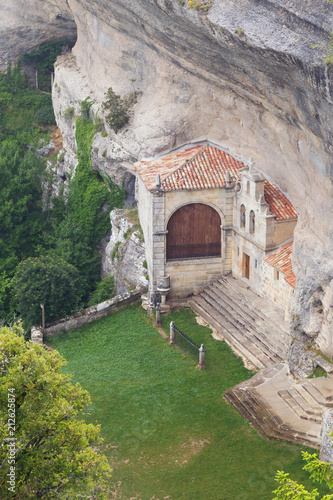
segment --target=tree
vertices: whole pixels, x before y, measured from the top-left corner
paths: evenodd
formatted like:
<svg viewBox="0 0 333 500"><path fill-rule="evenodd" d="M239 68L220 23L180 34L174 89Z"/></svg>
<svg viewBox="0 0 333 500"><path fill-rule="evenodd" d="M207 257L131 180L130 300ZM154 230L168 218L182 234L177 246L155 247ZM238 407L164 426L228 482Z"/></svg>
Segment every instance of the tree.
<svg viewBox="0 0 333 500"><path fill-rule="evenodd" d="M315 489L310 492L306 490L304 486L289 478L289 474L282 471L278 471L275 480L281 485L272 492L276 495L272 500L316 500L319 494L318 490ZM333 488L333 475L332 464L321 462L316 454L310 454L307 452L302 452L303 458L307 464L302 468L311 473L310 478L318 482L326 484L330 489ZM325 495L320 500L333 500L333 494Z"/></svg>
<svg viewBox="0 0 333 500"><path fill-rule="evenodd" d="M41 314L40 304L44 304L48 321L51 322L78 310L81 297L80 286L80 276L78 271L75 267L60 259L56 259L50 256L43 256L36 258L30 258L23 261L18 265L12 284L16 303L16 307L23 319L25 328L29 328L34 324L40 324Z"/></svg>
<svg viewBox="0 0 333 500"><path fill-rule="evenodd" d="M24 342L21 325L17 325L12 329L6 327L0 328L0 468L1 472L0 485L0 497L4 500L14 498L18 500L41 499L72 499L77 498L104 499L110 472L106 457L99 453L98 447L101 443L99 427L77 419L77 415L90 401L89 394L78 385L70 383L71 375L60 373L66 362L57 351L46 351L44 347ZM11 480L14 484L6 482Z"/></svg>
<svg viewBox="0 0 333 500"><path fill-rule="evenodd" d="M111 87L110 87L105 94L105 100L103 103L103 109L109 113L106 116L106 121L111 128L116 134L129 120L129 112L131 108L137 101L137 93L133 92L127 95L122 98L121 96L116 94Z"/></svg>

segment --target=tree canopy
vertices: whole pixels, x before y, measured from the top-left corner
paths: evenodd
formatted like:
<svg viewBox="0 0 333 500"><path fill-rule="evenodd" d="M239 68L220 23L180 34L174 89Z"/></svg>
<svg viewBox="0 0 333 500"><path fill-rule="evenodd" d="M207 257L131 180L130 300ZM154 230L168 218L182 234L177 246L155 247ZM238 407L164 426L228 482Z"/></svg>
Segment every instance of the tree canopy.
<svg viewBox="0 0 333 500"><path fill-rule="evenodd" d="M5 327L0 328L0 444L0 467L1 471L0 488L0 496L3 500L14 498L19 500L88 498L93 499L106 499L107 482L110 477L110 469L106 457L99 452L101 442L99 426L88 424L76 417L90 401L89 394L78 385L71 383L71 376L60 371L66 362L56 350L49 352L42 346L24 342L21 325L17 325L12 329ZM14 489L8 490L12 485L8 482L10 476L14 479ZM15 465L11 464L15 455ZM14 421L14 425L7 425Z"/></svg>
<svg viewBox="0 0 333 500"><path fill-rule="evenodd" d="M76 311L80 302L82 293L80 291L80 276L78 270L72 265L60 259L56 259L50 256L42 256L24 260L18 266L12 284L18 311L23 318L27 328L35 324L40 324L41 314L40 304L44 304L47 316L47 321L50 322Z"/></svg>

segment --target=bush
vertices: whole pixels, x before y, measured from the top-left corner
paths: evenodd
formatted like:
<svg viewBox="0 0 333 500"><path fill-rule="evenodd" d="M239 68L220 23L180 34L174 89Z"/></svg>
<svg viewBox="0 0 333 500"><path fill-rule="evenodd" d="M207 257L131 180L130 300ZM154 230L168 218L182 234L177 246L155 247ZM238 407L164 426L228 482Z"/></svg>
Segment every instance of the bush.
<svg viewBox="0 0 333 500"><path fill-rule="evenodd" d="M115 281L113 276L110 276L101 280L97 285L95 291L91 295L88 304L89 307L100 303L112 298L115 293Z"/></svg>
<svg viewBox="0 0 333 500"><path fill-rule="evenodd" d="M128 95L123 98L115 93L111 86L105 94L105 100L103 104L103 109L109 112L106 116L106 121L111 128L116 134L129 120L129 111L132 106L136 103L136 94L132 93Z"/></svg>
<svg viewBox="0 0 333 500"><path fill-rule="evenodd" d="M56 259L49 256L42 256L38 258L30 258L23 261L18 265L13 281L13 289L15 297L17 309L23 319L25 328L29 329L32 325L41 323L41 304L45 304L46 318L47 322L52 322L77 310L81 297L81 286L79 272L75 267L60 259Z"/></svg>
<svg viewBox="0 0 333 500"><path fill-rule="evenodd" d="M46 126L49 125L55 125L56 123L55 118L54 111L52 106L44 106L36 112L34 119L36 123Z"/></svg>
<svg viewBox="0 0 333 500"><path fill-rule="evenodd" d="M64 111L63 116L66 120L72 120L74 117L74 107L69 107Z"/></svg>

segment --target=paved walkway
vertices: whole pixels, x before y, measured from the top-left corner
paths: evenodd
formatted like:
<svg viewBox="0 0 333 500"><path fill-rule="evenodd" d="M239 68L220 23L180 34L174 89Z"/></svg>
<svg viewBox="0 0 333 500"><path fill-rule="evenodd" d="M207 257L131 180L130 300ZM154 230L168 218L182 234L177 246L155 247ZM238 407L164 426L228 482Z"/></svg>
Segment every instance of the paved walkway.
<svg viewBox="0 0 333 500"><path fill-rule="evenodd" d="M188 304L217 331L218 338L223 339L244 359L250 361L251 365L260 370L254 377L227 391L224 396L251 424L263 438L286 440L316 448L320 448L322 413L327 408L333 406L333 380L332 365L327 363L327 377L298 380L289 375L287 356L291 338L288 332L288 327L279 311L266 299L259 297L242 282L230 277L223 276L207 287L198 295L191 297Z"/></svg>

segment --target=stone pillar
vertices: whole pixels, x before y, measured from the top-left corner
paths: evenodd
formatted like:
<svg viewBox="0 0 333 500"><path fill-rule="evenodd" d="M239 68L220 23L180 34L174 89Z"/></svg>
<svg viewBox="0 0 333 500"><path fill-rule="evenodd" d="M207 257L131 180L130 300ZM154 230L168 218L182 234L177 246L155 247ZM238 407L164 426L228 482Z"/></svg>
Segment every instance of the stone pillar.
<svg viewBox="0 0 333 500"><path fill-rule="evenodd" d="M160 304L157 304L156 309L156 319L155 326L161 326L161 309Z"/></svg>
<svg viewBox="0 0 333 500"><path fill-rule="evenodd" d="M169 341L170 345L174 344L175 342L175 325L173 321L170 324L170 337Z"/></svg>
<svg viewBox="0 0 333 500"><path fill-rule="evenodd" d="M39 344L42 345L43 343L43 332L41 328L42 327L34 327L34 325L31 329L31 342L35 344Z"/></svg>
<svg viewBox="0 0 333 500"><path fill-rule="evenodd" d="M330 434L333 430L333 409L328 409L323 413L322 426L321 436L320 459L321 461L329 463L333 463L333 439Z"/></svg>
<svg viewBox="0 0 333 500"><path fill-rule="evenodd" d="M199 363L198 368L200 369L204 369L205 367L205 353L206 351L204 347L204 344L201 344L201 346L199 350Z"/></svg>
<svg viewBox="0 0 333 500"><path fill-rule="evenodd" d="M161 295L161 308L162 312L166 312L170 309L166 306L166 297L168 293L170 290L170 276L168 275L169 276L158 277L157 282L157 290Z"/></svg>

